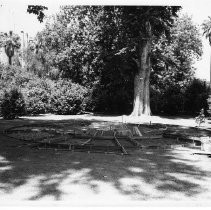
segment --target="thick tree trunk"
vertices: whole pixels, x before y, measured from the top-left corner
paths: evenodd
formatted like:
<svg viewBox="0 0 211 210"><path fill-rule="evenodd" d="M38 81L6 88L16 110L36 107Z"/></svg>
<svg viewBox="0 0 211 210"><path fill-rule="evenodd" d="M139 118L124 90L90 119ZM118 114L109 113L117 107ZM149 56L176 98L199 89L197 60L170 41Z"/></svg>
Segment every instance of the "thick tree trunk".
<svg viewBox="0 0 211 210"><path fill-rule="evenodd" d="M137 61L136 62L138 67L138 71L135 76L134 81L134 99L133 110L131 114L131 116L151 115L150 104L149 81L150 77L151 65L150 60L151 44L151 40L149 39L143 39L139 44L139 57Z"/></svg>

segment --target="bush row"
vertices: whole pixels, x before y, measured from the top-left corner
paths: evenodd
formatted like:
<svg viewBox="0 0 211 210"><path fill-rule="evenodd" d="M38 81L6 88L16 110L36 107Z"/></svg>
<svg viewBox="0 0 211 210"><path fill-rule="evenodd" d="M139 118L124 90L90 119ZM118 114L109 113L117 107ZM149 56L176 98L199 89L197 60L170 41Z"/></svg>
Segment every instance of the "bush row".
<svg viewBox="0 0 211 210"><path fill-rule="evenodd" d="M209 90L208 86L205 82L198 79L195 79L188 84L187 85L185 89L181 89L180 87L167 87L164 92L163 90L162 92L157 89L151 89L151 109L153 114L162 114L160 113L171 115L176 115L180 114L193 115L191 116L197 115L202 108L205 110L205 114L207 114L208 106L207 99L209 94Z"/></svg>
<svg viewBox="0 0 211 210"><path fill-rule="evenodd" d="M40 78L33 73L18 67L10 67L2 68L0 67L0 114L7 117L4 118L13 118L19 115L25 114L30 115L49 113L62 114L76 114L85 111L95 111L107 113L123 114L127 114L131 113L132 109L133 88L131 87L120 85L118 87L109 85L108 87L97 85L93 87L92 91L78 84L73 83L69 80L62 79L54 80L47 78ZM209 91L205 82L195 79L183 89L178 86L173 87L171 86L164 89L155 88L151 87L150 95L150 102L152 114L168 114L172 115L183 114L196 115L203 107L205 111L208 109L207 100Z"/></svg>
<svg viewBox="0 0 211 210"><path fill-rule="evenodd" d="M87 89L80 85L70 82L72 81L63 80L53 81L48 79L42 80L44 79L38 79L40 80L30 81L23 89L23 91L27 109L27 114L55 113L58 114L77 114L85 109L85 105L84 100L87 95Z"/></svg>
<svg viewBox="0 0 211 210"><path fill-rule="evenodd" d="M13 70L18 73L18 69L10 69L5 77L1 79L0 96L0 113L4 118L9 119L25 114L28 115L32 115L48 113L63 114L76 114L81 112L85 110L86 104L85 99L88 94L88 89L78 84L73 83L69 80L59 80L55 81L45 78L40 78L27 72L16 75L9 72ZM7 75L10 74L10 77Z"/></svg>

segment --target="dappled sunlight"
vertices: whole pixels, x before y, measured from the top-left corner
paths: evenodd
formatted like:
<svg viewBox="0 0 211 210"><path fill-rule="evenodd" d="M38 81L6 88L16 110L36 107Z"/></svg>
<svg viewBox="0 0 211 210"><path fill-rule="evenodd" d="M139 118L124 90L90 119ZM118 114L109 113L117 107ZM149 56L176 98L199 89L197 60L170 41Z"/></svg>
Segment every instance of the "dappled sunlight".
<svg viewBox="0 0 211 210"><path fill-rule="evenodd" d="M170 151L161 153L159 151L147 153L143 153L143 151L139 151L139 155L135 155L130 157L124 157L112 155L103 155L79 153L69 154L71 153L64 153L58 154L58 158L53 157L51 161L45 160L46 164L40 165L38 169L33 160L34 156L29 154L28 160L32 166L26 165L22 171L20 171L21 166L17 161L13 162L13 167L8 170L11 170L0 177L1 185L0 191L2 195L0 199L9 199L13 198L19 200L60 201L70 199L79 204L97 200L97 202L102 203L108 198L110 203L120 202L122 198L125 201L136 201L156 199L170 199L175 200L180 199L186 196L190 197L199 195L206 192L206 187L204 182L207 181L206 173L190 165L184 161L174 161L175 157ZM51 152L47 152L40 154L39 161L46 156L51 156ZM9 178L5 179L6 175L9 175ZM90 165L87 164L89 161ZM0 160L5 161L5 159Z"/></svg>
<svg viewBox="0 0 211 210"><path fill-rule="evenodd" d="M1 156L0 157L0 163L6 163L7 164L11 162L9 161L5 158L6 157Z"/></svg>
<svg viewBox="0 0 211 210"><path fill-rule="evenodd" d="M0 166L0 174L1 172L1 171L12 170L13 167L11 166Z"/></svg>
<svg viewBox="0 0 211 210"><path fill-rule="evenodd" d="M198 177L196 173L196 176L192 177L194 176L190 175L189 174L184 172L185 173L174 173L168 172L170 173L166 173L167 176L168 174L169 178L170 176L172 180L177 180L181 181L190 182L197 184L202 184L200 183L204 182L204 179L199 176Z"/></svg>
<svg viewBox="0 0 211 210"><path fill-rule="evenodd" d="M128 169L132 172L139 173L143 172L144 170L140 168L136 167L129 167Z"/></svg>
<svg viewBox="0 0 211 210"><path fill-rule="evenodd" d="M9 197L13 196L11 197L17 198L17 200L27 200L37 192L39 191L39 185L40 181L45 177L40 175L41 176L28 176L30 177L26 179L24 184L21 185L14 188L14 184L16 183L13 183L13 187L11 192L10 193L10 194L5 195L5 198Z"/></svg>
<svg viewBox="0 0 211 210"><path fill-rule="evenodd" d="M147 183L144 178L140 177L130 177L126 178L121 178L119 181L120 187L122 191L127 194L131 194L134 199L146 199L150 197L157 198L164 196L163 192L157 190L154 185Z"/></svg>
<svg viewBox="0 0 211 210"><path fill-rule="evenodd" d="M14 169L13 168L13 167L10 162L11 161L8 161L5 157L1 156L0 157L0 174L5 171L10 170Z"/></svg>
<svg viewBox="0 0 211 210"><path fill-rule="evenodd" d="M124 5L108 6L62 6L53 12L50 4L21 6L21 13L29 13L43 26L34 38L29 28L24 26L25 19L22 15L15 21L20 5L13 3L9 5L0 3L1 19L10 29L0 30L0 203L13 204L17 202L45 202L48 206L50 202L59 203L64 201L74 205L124 205L128 202L159 201L179 201L183 200L200 201L204 198L211 201L211 163L210 144L211 131L209 115L210 96L209 83L196 78L194 64L203 54L203 37L208 38L211 46L211 18L203 23L195 22L189 11L185 15L182 6L146 5L128 6ZM35 29L36 25L32 20L30 26Z"/></svg>
<svg viewBox="0 0 211 210"><path fill-rule="evenodd" d="M95 204L112 205L133 202L167 200L178 201L182 200L193 199L200 201L201 197L207 199L211 199L211 169L210 158L192 154L196 151L192 149L181 147L166 150L164 149L142 149L131 151L131 155L126 156L79 152L71 152L48 150L38 150L23 146L22 142L4 137L0 139L0 202L13 200L18 201L41 201L45 202L56 201L66 201L72 204L76 205ZM95 127L107 126L105 122L92 122L88 125ZM68 127L73 121L63 121L64 125ZM86 124L79 121L78 124ZM23 123L28 122L25 119Z"/></svg>

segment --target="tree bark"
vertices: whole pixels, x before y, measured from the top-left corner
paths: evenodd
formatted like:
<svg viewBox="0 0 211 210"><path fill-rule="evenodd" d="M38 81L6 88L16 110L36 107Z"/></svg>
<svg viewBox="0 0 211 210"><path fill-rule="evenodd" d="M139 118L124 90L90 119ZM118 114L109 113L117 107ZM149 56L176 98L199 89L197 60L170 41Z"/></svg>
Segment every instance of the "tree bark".
<svg viewBox="0 0 211 210"><path fill-rule="evenodd" d="M137 63L138 71L135 76L134 81L134 97L133 110L131 114L131 116L137 116L148 115L148 117L151 113L150 106L150 97L149 86L151 66L150 58L151 48L151 39L142 39L139 44L139 57L136 63Z"/></svg>

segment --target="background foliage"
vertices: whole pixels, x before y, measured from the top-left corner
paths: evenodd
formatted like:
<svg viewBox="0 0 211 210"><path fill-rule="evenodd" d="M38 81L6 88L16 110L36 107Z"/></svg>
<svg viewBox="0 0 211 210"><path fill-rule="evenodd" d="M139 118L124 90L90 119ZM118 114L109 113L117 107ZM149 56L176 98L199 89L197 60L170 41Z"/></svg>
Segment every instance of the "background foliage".
<svg viewBox="0 0 211 210"><path fill-rule="evenodd" d="M25 103L27 114L53 113L62 114L74 114L89 111L118 114L128 114L132 111L133 101L133 81L137 68L134 61L135 44L129 45L137 42L124 27L124 18L119 18L120 14L120 7L63 6L56 15L49 17L44 29L38 33L34 42L29 44L24 54L24 59L26 64L25 68L14 66L10 67L6 66L0 66L0 74L1 78L0 87L0 98L2 98L3 91L7 88L9 84L13 84L21 90ZM206 100L208 96L208 86L202 81L194 79L194 74L195 70L193 66L195 60L199 59L202 54L202 44L198 26L193 23L191 17L184 15L180 15L174 22L173 26L169 27L168 36L153 37L153 45L151 58L152 66L150 83L151 87L150 100L152 114L190 114L194 115L202 108L206 109L207 105ZM126 43L129 47L125 48Z"/></svg>
<svg viewBox="0 0 211 210"><path fill-rule="evenodd" d="M21 92L18 88L14 86L4 91L2 95L0 107L1 113L4 119L9 119L7 120L18 118L16 117L21 116L25 114L25 104L23 96Z"/></svg>

